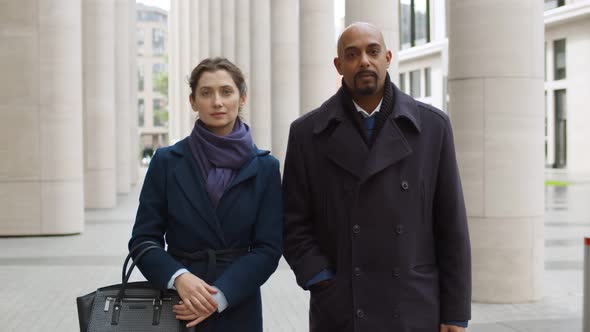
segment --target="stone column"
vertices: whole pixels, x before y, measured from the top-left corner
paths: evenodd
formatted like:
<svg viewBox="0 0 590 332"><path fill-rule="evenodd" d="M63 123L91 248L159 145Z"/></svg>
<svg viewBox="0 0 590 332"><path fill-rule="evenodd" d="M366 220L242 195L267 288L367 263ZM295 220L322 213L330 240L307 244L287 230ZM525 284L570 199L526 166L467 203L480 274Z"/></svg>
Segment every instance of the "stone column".
<svg viewBox="0 0 590 332"><path fill-rule="evenodd" d="M450 100L449 111L454 127L456 148L468 214L472 248L473 276L473 300L496 303L511 303L538 300L542 295L543 264L544 164L544 92L543 49L544 37L543 2L532 0L513 1L505 0L449 1L449 84Z"/></svg>
<svg viewBox="0 0 590 332"><path fill-rule="evenodd" d="M235 61L236 45L236 5L235 0L221 0L221 35L222 41L221 54L229 60L233 62Z"/></svg>
<svg viewBox="0 0 590 332"><path fill-rule="evenodd" d="M81 1L58 0L49 2L37 0L25 3L13 1L3 3L0 15L0 72L0 163L0 235L36 235L81 233L84 227L82 100L82 52Z"/></svg>
<svg viewBox="0 0 590 332"><path fill-rule="evenodd" d="M129 13L131 3L127 0L116 0L115 13L115 29L116 43L115 47L116 55L115 59L116 63L115 96L116 94L116 119L117 123L116 132L116 146L117 193L128 193L130 190L130 170L129 159L131 140L129 133L130 119L130 113L128 107L130 103L131 92L130 91L130 72L128 68L130 60L130 51L129 44L131 40L129 32L130 17Z"/></svg>
<svg viewBox="0 0 590 332"><path fill-rule="evenodd" d="M264 149L271 149L271 84L271 74L270 69L271 49L270 0L256 0L250 2L251 8L251 21L256 23L250 25L251 41L251 84L252 84L250 96L251 114L251 125L253 138L258 147Z"/></svg>
<svg viewBox="0 0 590 332"><path fill-rule="evenodd" d="M214 57L221 56L222 47L221 42L222 38L221 23L221 0L213 0L209 2L209 36L210 56Z"/></svg>
<svg viewBox="0 0 590 332"><path fill-rule="evenodd" d="M179 53L179 43L178 41L180 32L179 27L179 0L171 0L170 4L170 8L168 16L169 42L168 52L169 88L169 95L168 99L169 115L169 139L171 144L183 138L181 134L182 130L181 124L182 120L179 96L179 84L181 84Z"/></svg>
<svg viewBox="0 0 590 332"><path fill-rule="evenodd" d="M397 83L399 79L399 63L397 57L399 49L399 1L387 0L346 0L345 17L345 25L347 26L354 22L361 21L372 23L381 29L387 48L392 52L393 57L390 65L388 71L392 80Z"/></svg>
<svg viewBox="0 0 590 332"><path fill-rule="evenodd" d="M130 99L129 112L131 113L129 126L130 144L130 151L129 155L130 161L130 181L131 185L137 184L139 173L139 158L140 154L139 147L138 116L138 73L137 44L136 40L137 30L137 23L136 0L127 0L129 3L129 10L128 15L130 15L129 26L130 40L129 44L130 52L130 61L129 65L130 77Z"/></svg>
<svg viewBox="0 0 590 332"><path fill-rule="evenodd" d="M299 53L301 70L300 87L301 92L300 101L300 115L316 108L336 92L337 82L337 72L333 65L333 59L336 55L336 47L334 17L334 5L333 1L300 0L300 49Z"/></svg>
<svg viewBox="0 0 590 332"><path fill-rule="evenodd" d="M198 19L200 15L200 1L189 1L190 31L190 42L191 46L190 55L190 63L189 67L192 69L199 63L200 59L200 48L201 48L199 40L200 36L200 29L201 23Z"/></svg>
<svg viewBox="0 0 590 332"><path fill-rule="evenodd" d="M114 0L83 0L82 13L83 32L84 100L84 137L85 171L84 175L85 203L86 208L112 208L116 206L117 181L116 170L116 138L115 95L115 9Z"/></svg>
<svg viewBox="0 0 590 332"><path fill-rule="evenodd" d="M192 112L188 98L190 89L188 83L188 79L194 66L190 63L191 49L191 30L190 26L192 22L190 16L189 0L180 0L179 13L180 14L179 27L180 31L179 36L179 45L180 77L178 93L178 98L181 115L181 127L180 140L190 134L194 124L194 112Z"/></svg>
<svg viewBox="0 0 590 332"><path fill-rule="evenodd" d="M274 155L283 163L286 152L288 136L290 125L299 115L299 77L300 73L299 66L299 16L293 14L299 12L298 0L285 0L281 1L272 1L271 6L272 52L272 150Z"/></svg>
<svg viewBox="0 0 590 332"><path fill-rule="evenodd" d="M199 4L199 49L200 61L210 56L210 52L209 41L210 37L209 32L209 0L198 0Z"/></svg>
<svg viewBox="0 0 590 332"><path fill-rule="evenodd" d="M248 87L248 95L249 97L251 89L250 82L250 7L250 0L239 0L236 4L236 64L242 71L245 77L246 83ZM242 117L244 121L250 125L251 121L250 107L249 106L251 102L249 98L247 98L246 104L242 109Z"/></svg>

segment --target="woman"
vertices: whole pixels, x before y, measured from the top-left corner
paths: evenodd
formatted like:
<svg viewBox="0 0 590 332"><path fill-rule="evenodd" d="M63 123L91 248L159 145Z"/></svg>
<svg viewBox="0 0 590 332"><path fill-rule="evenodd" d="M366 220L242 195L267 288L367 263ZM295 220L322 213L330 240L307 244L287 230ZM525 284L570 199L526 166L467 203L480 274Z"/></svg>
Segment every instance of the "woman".
<svg viewBox="0 0 590 332"><path fill-rule="evenodd" d="M169 250L150 250L138 263L140 270L153 285L160 288L176 288L182 301L173 308L177 318L187 322L187 327L197 326L197 331L262 331L262 316L260 287L276 269L282 248L282 201L280 183L279 162L266 151L258 150L253 143L248 126L239 119L239 113L246 100L246 85L242 72L225 58L204 59L191 73L189 102L199 117L190 136L169 147L158 149L152 159L141 191L139 207L129 246L133 247L145 241L157 241L163 245L165 240Z"/></svg>

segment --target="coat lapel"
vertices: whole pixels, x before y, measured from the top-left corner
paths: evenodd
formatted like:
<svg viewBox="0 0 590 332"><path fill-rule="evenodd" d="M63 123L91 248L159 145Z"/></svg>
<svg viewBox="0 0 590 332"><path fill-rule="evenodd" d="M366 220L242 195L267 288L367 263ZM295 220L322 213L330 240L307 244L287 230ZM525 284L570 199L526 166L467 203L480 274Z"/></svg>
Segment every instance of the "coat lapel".
<svg viewBox="0 0 590 332"><path fill-rule="evenodd" d="M400 129L395 122L394 118L390 116L385 122L378 135L371 150L366 162L366 167L364 175L361 180L365 181L369 178L374 175L411 154L412 150Z"/></svg>
<svg viewBox="0 0 590 332"><path fill-rule="evenodd" d="M348 120L344 120L337 126L327 142L328 158L337 165L350 173L359 179L363 176L366 159L369 153L369 149L352 122Z"/></svg>
<svg viewBox="0 0 590 332"><path fill-rule="evenodd" d="M222 242L225 244L224 236L220 224L216 215L209 197L204 185L204 180L196 163L192 160L192 156L188 146L188 141L182 141L179 145L184 142L184 146L180 146L177 151L181 152L182 157L174 171L176 181L190 203L198 213L207 223Z"/></svg>

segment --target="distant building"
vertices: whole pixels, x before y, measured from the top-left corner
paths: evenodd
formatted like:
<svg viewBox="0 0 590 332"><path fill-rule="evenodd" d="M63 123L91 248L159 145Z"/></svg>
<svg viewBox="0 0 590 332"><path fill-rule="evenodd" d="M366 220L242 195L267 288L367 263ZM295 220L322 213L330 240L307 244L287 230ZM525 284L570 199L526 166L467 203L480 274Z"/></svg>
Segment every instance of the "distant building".
<svg viewBox="0 0 590 332"><path fill-rule="evenodd" d="M588 86L590 86L590 27L590 0L545 0L545 111L546 115L545 128L545 163L547 168L563 168L578 174L590 175L590 131L584 128L590 120ZM400 0L400 19L399 88L417 99L447 111L448 95L447 87L448 65L448 41L446 8L443 1L413 0Z"/></svg>
<svg viewBox="0 0 590 332"><path fill-rule="evenodd" d="M140 139L140 150L149 153L159 147L168 145L168 70L167 66L168 44L167 38L168 34L168 12L157 7L152 7L137 3L137 47L138 69L138 116Z"/></svg>

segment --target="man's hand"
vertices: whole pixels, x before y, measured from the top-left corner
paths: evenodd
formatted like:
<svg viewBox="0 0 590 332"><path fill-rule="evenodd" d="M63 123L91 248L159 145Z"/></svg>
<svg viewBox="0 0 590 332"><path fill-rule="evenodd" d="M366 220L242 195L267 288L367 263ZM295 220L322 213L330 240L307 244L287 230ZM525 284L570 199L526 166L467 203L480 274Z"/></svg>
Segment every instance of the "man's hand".
<svg viewBox="0 0 590 332"><path fill-rule="evenodd" d="M188 309L193 314L200 318L207 317L217 310L218 304L211 294L218 293L215 289L193 274L189 272L190 273L184 273L177 277L174 283L176 289L182 301L182 308Z"/></svg>
<svg viewBox="0 0 590 332"><path fill-rule="evenodd" d="M173 311L176 315L176 319L187 321L191 321L185 326L188 328L195 326L207 318L216 311L214 310L208 313L200 314L194 314L182 300L178 305L173 305Z"/></svg>
<svg viewBox="0 0 590 332"><path fill-rule="evenodd" d="M465 328L453 325L449 325L441 324L440 327L440 332L464 332L466 331Z"/></svg>

